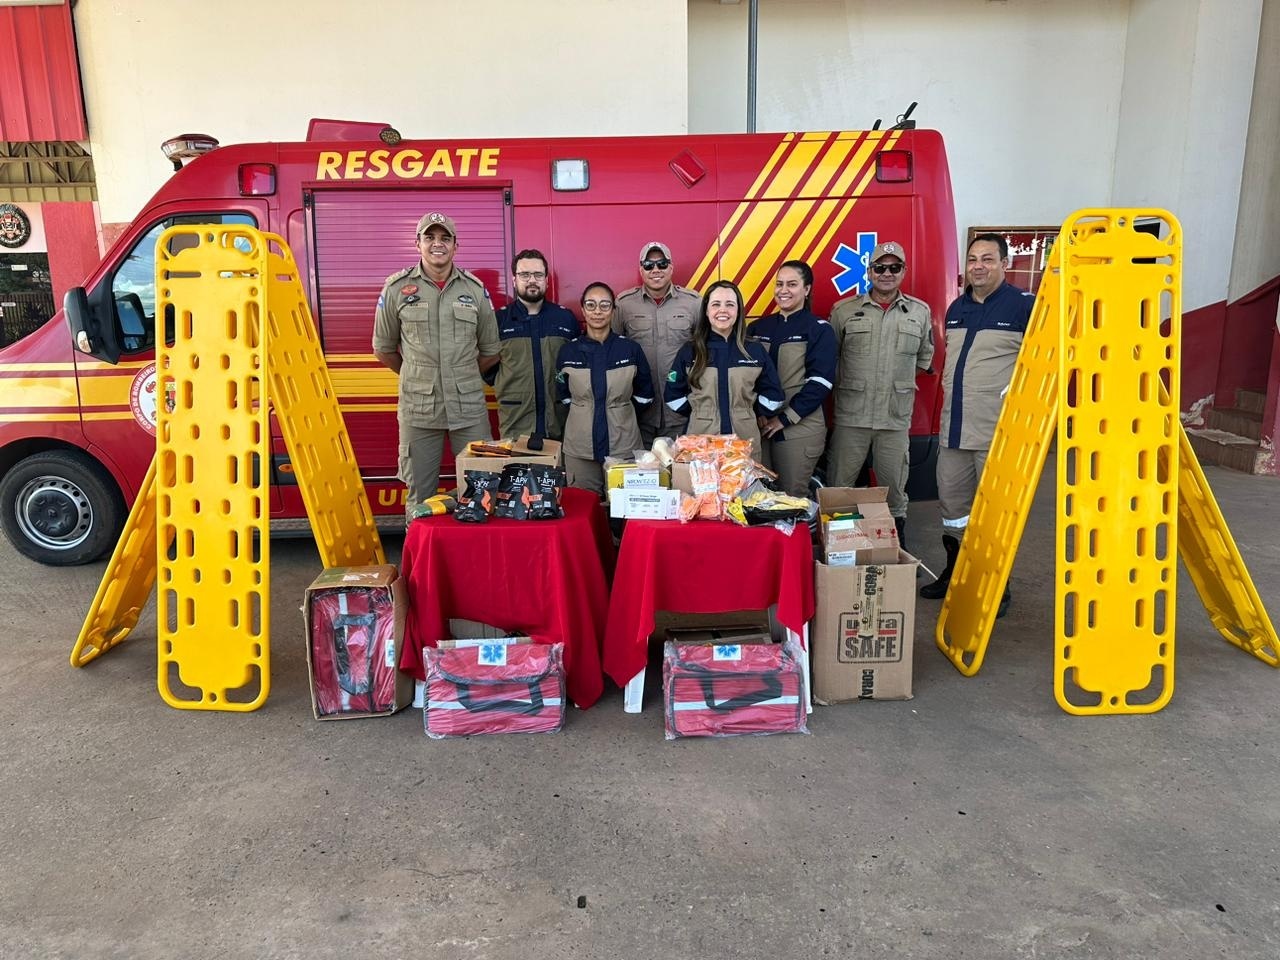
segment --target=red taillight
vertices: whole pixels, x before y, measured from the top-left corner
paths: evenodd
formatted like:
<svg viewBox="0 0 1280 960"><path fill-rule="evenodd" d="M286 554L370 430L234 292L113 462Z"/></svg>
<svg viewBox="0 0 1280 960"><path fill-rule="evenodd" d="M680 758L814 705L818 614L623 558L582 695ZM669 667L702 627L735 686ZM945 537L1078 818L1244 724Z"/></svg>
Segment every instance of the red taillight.
<svg viewBox="0 0 1280 960"><path fill-rule="evenodd" d="M912 155L910 151L892 150L886 150L877 155L876 179L881 182L907 182L912 180Z"/></svg>
<svg viewBox="0 0 1280 960"><path fill-rule="evenodd" d="M241 196L266 196L273 195L276 190L276 170L274 164L266 163L249 163L239 165L239 187Z"/></svg>

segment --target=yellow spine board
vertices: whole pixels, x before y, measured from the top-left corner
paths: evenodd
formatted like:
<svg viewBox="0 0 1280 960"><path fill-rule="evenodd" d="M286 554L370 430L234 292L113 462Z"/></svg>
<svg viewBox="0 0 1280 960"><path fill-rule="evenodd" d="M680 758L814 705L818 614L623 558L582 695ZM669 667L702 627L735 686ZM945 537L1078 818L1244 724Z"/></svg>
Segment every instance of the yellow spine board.
<svg viewBox="0 0 1280 960"><path fill-rule="evenodd" d="M70 658L71 666L81 667L123 641L136 625L150 595L155 579L156 532L155 491L156 462L154 456L142 485L103 577Z"/></svg>
<svg viewBox="0 0 1280 960"><path fill-rule="evenodd" d="M269 563L268 490L269 439L261 320L266 311L268 257L262 233L245 227L186 226L167 229L157 244L157 316L173 311L173 344L158 343L157 368L162 385L173 384L173 408L159 404L157 431L157 543L173 547L157 550L158 588L158 687L164 701L179 709L246 711L260 707L269 692Z"/></svg>
<svg viewBox="0 0 1280 960"><path fill-rule="evenodd" d="M1058 490L1061 499L1057 543L1055 692L1062 707L1072 713L1153 712L1165 704L1173 690L1174 554L1181 556L1215 627L1228 642L1280 668L1280 642L1178 419L1176 399L1163 387L1162 370L1176 388L1178 371L1177 324L1179 311L1180 229L1172 215L1160 210L1082 211L1071 218L1055 243L1003 408L936 630L937 646L965 676L973 676L982 665L997 606L1018 548L1052 434L1061 420ZM1166 220L1170 239L1161 241L1132 229L1137 218ZM1118 372L1094 382L1104 360L1118 359ZM1166 309L1174 318L1174 328L1162 335L1159 324ZM1117 314L1131 318L1141 336L1113 320ZM1099 302L1101 323L1095 326L1094 301ZM1068 699L1085 690L1084 704ZM1074 400L1066 388L1076 376ZM1176 497L1176 517L1168 510Z"/></svg>
<svg viewBox="0 0 1280 960"><path fill-rule="evenodd" d="M973 676L980 670L994 620L1022 536L1056 423L1060 308L1058 278L1060 242L1054 245L1037 297L996 429L936 628L936 645L964 676ZM1068 315L1067 326L1075 321Z"/></svg>
<svg viewBox="0 0 1280 960"><path fill-rule="evenodd" d="M290 457L324 568L384 564L386 559L324 357L298 275L297 266L282 237L264 233L268 244L267 317L266 341L270 396Z"/></svg>
<svg viewBox="0 0 1280 960"><path fill-rule="evenodd" d="M1227 641L1274 667L1280 667L1280 641L1213 495L1183 427L1179 423L1179 507L1178 550L1213 625Z"/></svg>
<svg viewBox="0 0 1280 960"><path fill-rule="evenodd" d="M1174 217L1161 211L1081 211L1065 224L1057 244L1061 245L1060 297L1076 312L1076 323L1060 330L1059 385L1074 384L1058 404L1057 492L1059 509L1055 603L1055 696L1063 710L1077 715L1149 713L1161 709L1173 694L1176 610L1178 415L1180 360L1182 234ZM1163 240L1135 229L1135 218L1146 215L1164 220ZM1082 219L1096 228L1088 232L1074 230Z"/></svg>

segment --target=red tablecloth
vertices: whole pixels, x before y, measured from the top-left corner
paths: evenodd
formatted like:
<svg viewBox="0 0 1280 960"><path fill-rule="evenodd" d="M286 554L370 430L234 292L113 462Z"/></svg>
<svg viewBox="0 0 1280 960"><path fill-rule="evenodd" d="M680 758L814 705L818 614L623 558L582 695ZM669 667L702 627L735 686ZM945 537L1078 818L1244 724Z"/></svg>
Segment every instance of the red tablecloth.
<svg viewBox="0 0 1280 960"><path fill-rule="evenodd" d="M594 493L566 487L562 502L566 517L552 521L492 519L482 524L462 523L449 516L416 519L408 527L400 566L410 594L407 641L401 654L400 668L425 680L422 649L448 637L449 618L472 619L524 634L541 643L564 642L568 694L581 709L592 706L604 690L599 651L608 608L605 568L613 562L613 547L605 515Z"/></svg>
<svg viewBox="0 0 1280 960"><path fill-rule="evenodd" d="M741 527L728 522L696 521L688 523L630 520L627 525L618 556L609 607L604 648L604 670L621 687L647 665L647 639L655 627L655 612L661 610L694 613L715 613L749 609L766 609L776 603L778 620L799 634L815 612L813 554L808 528L802 525L790 536L773 527Z"/></svg>

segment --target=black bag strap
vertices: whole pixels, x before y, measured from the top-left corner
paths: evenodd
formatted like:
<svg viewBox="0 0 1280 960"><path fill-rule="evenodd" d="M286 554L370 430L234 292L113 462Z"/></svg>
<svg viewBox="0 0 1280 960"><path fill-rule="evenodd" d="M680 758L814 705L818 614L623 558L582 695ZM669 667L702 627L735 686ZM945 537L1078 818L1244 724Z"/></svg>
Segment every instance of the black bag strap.
<svg viewBox="0 0 1280 960"><path fill-rule="evenodd" d="M529 701L510 699L474 699L473 694L473 684L457 681L458 701L469 712L505 712L530 715L538 715L544 708L541 683L531 681L527 684L530 696Z"/></svg>
<svg viewBox="0 0 1280 960"><path fill-rule="evenodd" d="M782 697L782 687L781 674L774 672L761 672L759 673L709 673L698 677L699 682L707 707L716 712L727 712ZM735 680L752 679L759 680L763 686L759 689L717 703L714 693L716 677Z"/></svg>
<svg viewBox="0 0 1280 960"><path fill-rule="evenodd" d="M354 696L368 694L370 711L375 710L373 666L374 652L374 636L377 618L373 613L358 614L341 614L332 620L338 683L342 690ZM363 629L367 631L366 652L366 676L363 684L356 682L351 675L350 651L348 645L349 638L353 629Z"/></svg>

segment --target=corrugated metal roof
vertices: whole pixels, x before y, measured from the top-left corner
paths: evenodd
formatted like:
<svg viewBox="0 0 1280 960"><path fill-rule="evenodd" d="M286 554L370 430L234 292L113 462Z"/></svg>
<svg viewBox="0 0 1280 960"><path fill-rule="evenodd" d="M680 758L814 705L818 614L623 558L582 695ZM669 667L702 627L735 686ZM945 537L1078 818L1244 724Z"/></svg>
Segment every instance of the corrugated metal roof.
<svg viewBox="0 0 1280 960"><path fill-rule="evenodd" d="M0 140L16 141L87 140L87 133L70 7L66 2L55 5L0 6Z"/></svg>

